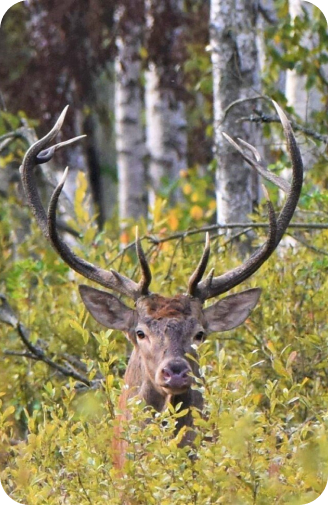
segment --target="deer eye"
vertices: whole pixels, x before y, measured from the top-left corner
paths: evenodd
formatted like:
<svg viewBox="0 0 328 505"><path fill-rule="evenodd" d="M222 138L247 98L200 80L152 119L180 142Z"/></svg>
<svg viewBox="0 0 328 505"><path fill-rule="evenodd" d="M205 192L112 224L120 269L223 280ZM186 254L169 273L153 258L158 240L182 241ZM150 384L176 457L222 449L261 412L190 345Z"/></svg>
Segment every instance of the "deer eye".
<svg viewBox="0 0 328 505"><path fill-rule="evenodd" d="M194 339L198 342L202 342L204 337L205 333L204 331L200 331L195 335Z"/></svg>
<svg viewBox="0 0 328 505"><path fill-rule="evenodd" d="M142 330L138 330L137 329L136 334L139 340L140 339L144 339L146 335L145 334Z"/></svg>

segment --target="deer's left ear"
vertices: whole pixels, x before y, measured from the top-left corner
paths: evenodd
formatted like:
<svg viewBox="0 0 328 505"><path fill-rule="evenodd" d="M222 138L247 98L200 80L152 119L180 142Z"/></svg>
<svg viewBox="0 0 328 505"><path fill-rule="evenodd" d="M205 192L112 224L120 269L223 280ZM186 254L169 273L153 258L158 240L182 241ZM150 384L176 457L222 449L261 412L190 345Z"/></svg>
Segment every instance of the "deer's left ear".
<svg viewBox="0 0 328 505"><path fill-rule="evenodd" d="M204 313L207 324L207 329L208 333L226 331L235 328L244 322L247 318L251 311L256 305L259 299L262 290L258 288L254 288L235 294L226 297L222 299L205 309L204 308Z"/></svg>

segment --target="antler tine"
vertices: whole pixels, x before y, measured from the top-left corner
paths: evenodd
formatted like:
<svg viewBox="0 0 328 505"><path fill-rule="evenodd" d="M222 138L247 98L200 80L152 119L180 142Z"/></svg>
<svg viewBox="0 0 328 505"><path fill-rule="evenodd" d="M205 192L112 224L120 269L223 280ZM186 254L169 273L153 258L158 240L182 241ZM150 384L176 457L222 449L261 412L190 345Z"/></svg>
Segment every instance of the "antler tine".
<svg viewBox="0 0 328 505"><path fill-rule="evenodd" d="M42 163L42 160L38 162L37 157L41 151L51 143L59 132L62 126L68 107L67 105L60 115L55 124L48 134L36 142L29 148L24 157L20 170L24 192L27 198L27 201L44 235L48 238L47 221L46 213L43 207L37 191L33 182L33 172L35 165Z"/></svg>
<svg viewBox="0 0 328 505"><path fill-rule="evenodd" d="M189 280L188 287L188 295L195 296L196 290L197 290L197 286L201 280L203 276L207 266L210 254L210 239L208 231L206 234L205 245L203 253L198 265L195 270L191 276Z"/></svg>
<svg viewBox="0 0 328 505"><path fill-rule="evenodd" d="M224 132L221 133L227 141L240 153L244 160L252 166L262 177L271 182L281 189L286 193L288 193L290 189L290 185L287 181L271 172L264 166L260 163L261 159L260 155L255 147L250 144L242 139L238 138L239 143L251 151L255 158L255 159L249 157L233 139L229 135Z"/></svg>
<svg viewBox="0 0 328 505"><path fill-rule="evenodd" d="M138 284L140 291L141 295L149 295L149 286L151 282L152 277L149 265L143 249L139 235L138 227L136 227L136 250L141 269L142 276Z"/></svg>
<svg viewBox="0 0 328 505"><path fill-rule="evenodd" d="M287 142L287 147L291 158L293 175L291 186L280 178L272 177L268 170L258 163L260 160L260 156L256 149L243 141L242 144L246 147L251 150L255 158L250 158L241 148L238 144L225 134L224 136L237 150L248 163L262 175L273 182L282 189L288 193L286 201L279 215L277 221L273 207L265 190L267 201L269 220L269 232L266 242L246 260L243 265L239 266L224 274L217 277L212 277L210 282L206 279L194 287L194 296L199 298L203 301L210 298L226 292L239 284L245 280L258 270L263 263L267 260L278 245L293 215L301 192L303 180L303 165L300 152L291 126L285 114L275 101L273 102L281 121Z"/></svg>
<svg viewBox="0 0 328 505"><path fill-rule="evenodd" d="M255 251L245 263L218 277L213 277L213 270L205 280L194 287L194 297L199 298L203 301L223 293L231 289L241 283L257 271L260 266L269 258L276 247L277 223L274 209L266 189L264 187L264 192L267 199L267 205L269 220L269 233L266 241L259 249Z"/></svg>
<svg viewBox="0 0 328 505"><path fill-rule="evenodd" d="M138 284L126 277L113 270L107 271L96 266L77 256L62 239L57 231L56 222L56 213L58 201L68 173L68 169L66 169L62 178L53 193L49 204L48 213L44 209L35 185L33 174L34 169L37 164L50 160L57 149L76 141L82 137L78 137L49 147L48 144L53 141L60 129L63 123L67 109L66 106L52 130L44 137L31 146L24 157L22 165L20 168L24 190L29 205L44 235L50 242L54 248L65 262L76 271L85 277L96 282L104 287L114 290L135 300L141 296L144 292L143 285Z"/></svg>

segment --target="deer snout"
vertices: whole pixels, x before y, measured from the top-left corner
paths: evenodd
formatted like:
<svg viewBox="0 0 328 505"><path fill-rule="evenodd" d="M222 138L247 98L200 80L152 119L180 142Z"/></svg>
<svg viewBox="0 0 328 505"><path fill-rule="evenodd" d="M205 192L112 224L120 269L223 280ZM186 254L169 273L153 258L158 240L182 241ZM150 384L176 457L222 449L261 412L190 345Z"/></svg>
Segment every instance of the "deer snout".
<svg viewBox="0 0 328 505"><path fill-rule="evenodd" d="M190 375L191 369L189 365L186 361L175 361L173 362L169 362L165 364L161 371L161 382L163 387L175 390L187 389L191 385L192 379Z"/></svg>

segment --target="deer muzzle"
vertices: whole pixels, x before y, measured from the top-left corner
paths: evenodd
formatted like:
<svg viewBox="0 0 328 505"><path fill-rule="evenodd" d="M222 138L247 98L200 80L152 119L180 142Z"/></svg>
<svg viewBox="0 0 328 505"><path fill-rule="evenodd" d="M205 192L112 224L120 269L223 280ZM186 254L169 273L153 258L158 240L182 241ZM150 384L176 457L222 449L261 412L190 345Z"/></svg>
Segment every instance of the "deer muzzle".
<svg viewBox="0 0 328 505"><path fill-rule="evenodd" d="M173 361L168 362L162 367L159 378L161 386L166 389L174 391L181 392L187 389L191 386L192 380L191 373L191 369L187 361L183 360Z"/></svg>

